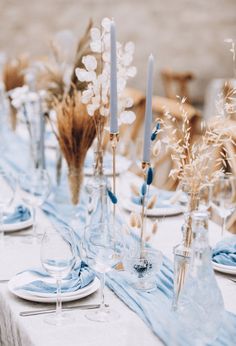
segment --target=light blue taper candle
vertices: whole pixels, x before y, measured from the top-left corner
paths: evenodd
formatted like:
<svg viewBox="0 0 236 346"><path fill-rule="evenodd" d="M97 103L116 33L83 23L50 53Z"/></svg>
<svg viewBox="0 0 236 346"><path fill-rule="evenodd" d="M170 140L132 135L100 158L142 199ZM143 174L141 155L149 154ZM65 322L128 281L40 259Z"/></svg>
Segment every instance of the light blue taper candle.
<svg viewBox="0 0 236 346"><path fill-rule="evenodd" d="M146 95L146 104L145 115L144 136L143 157L143 162L149 163L150 161L151 137L152 127L151 129L152 123L152 105L153 85L153 79L154 63L154 59L152 53L149 57L148 62L147 76Z"/></svg>
<svg viewBox="0 0 236 346"><path fill-rule="evenodd" d="M110 30L110 43L111 55L110 57L111 61L110 82L110 133L113 134L119 133L118 132L117 109L117 65L116 44L116 29L115 24L112 20Z"/></svg>

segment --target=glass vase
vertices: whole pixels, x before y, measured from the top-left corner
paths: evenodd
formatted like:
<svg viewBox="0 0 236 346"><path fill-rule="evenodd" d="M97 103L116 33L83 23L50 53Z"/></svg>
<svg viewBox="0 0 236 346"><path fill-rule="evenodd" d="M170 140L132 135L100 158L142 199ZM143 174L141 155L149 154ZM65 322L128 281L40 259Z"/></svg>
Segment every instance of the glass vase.
<svg viewBox="0 0 236 346"><path fill-rule="evenodd" d="M172 303L172 309L177 311L178 305L178 301L180 293L184 286L187 271L188 271L191 255L191 246L193 237L192 226L192 213L198 209L199 203L199 192L192 192L188 184L183 184L182 188L186 195L187 200L186 209L184 215L184 224L182 227L182 235L183 235L181 243L174 247L173 251L174 255L174 291Z"/></svg>
<svg viewBox="0 0 236 346"><path fill-rule="evenodd" d="M160 269L162 262L162 253L159 251L150 247L144 247L142 251L142 255L140 255L140 251L132 251L135 249L130 248L126 253L124 261L125 270L131 274L130 279L132 286L136 289L142 291L147 291L149 292L155 290L157 287L157 274Z"/></svg>
<svg viewBox="0 0 236 346"><path fill-rule="evenodd" d="M95 150L94 153L94 159L93 168L94 172L92 176L88 181L85 187L87 194L87 203L86 224L87 226L91 224L103 223L108 214L107 194L108 182L107 177L103 173L103 150Z"/></svg>
<svg viewBox="0 0 236 346"><path fill-rule="evenodd" d="M195 340L195 345L202 345L211 344L217 338L218 332L222 323L224 311L224 305L221 293L217 284L211 261L211 250L208 239L208 213L205 211L197 211L192 214L194 239L192 245L192 254L184 286L179 296L178 307L178 315L180 320L184 326L185 332L190 339Z"/></svg>
<svg viewBox="0 0 236 346"><path fill-rule="evenodd" d="M188 271L191 255L191 248L185 244L187 244L187 234L185 226L182 227L183 234L183 238L181 243L175 246L173 250L174 256L174 290L172 304L172 308L173 310L177 310L178 306L178 302L180 293L184 285L185 280L187 271Z"/></svg>

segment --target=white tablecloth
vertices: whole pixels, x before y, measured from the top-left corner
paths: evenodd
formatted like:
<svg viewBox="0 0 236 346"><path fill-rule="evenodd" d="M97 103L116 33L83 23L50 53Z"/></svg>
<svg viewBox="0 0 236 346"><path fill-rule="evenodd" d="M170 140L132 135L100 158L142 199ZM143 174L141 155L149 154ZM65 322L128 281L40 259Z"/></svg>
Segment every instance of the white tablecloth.
<svg viewBox="0 0 236 346"><path fill-rule="evenodd" d="M158 339L137 315L133 312L118 298L108 289L106 289L106 300L113 308L119 312L120 316L119 320L109 323L98 323L89 321L84 317L85 312L78 310L71 312L76 317L76 321L73 325L56 327L46 324L43 320L44 316L22 317L18 316L20 311L28 310L43 307L42 304L28 302L14 296L8 291L7 283L0 283L0 344L6 346L28 346L32 345L37 346L107 346L129 346L133 345L138 346L152 346L163 345ZM9 279L15 274L20 271L40 263L40 244L28 244L24 243L24 237L20 231L12 236L13 243L2 246L0 250L0 279ZM181 238L181 234L180 230L183 220L182 216L165 218L160 219L158 232L153 239L153 245L159 249L168 257L172 260L173 258L172 252L173 246L179 243ZM220 274L216 274L218 283L223 294L226 309L232 312L236 313L236 296L235 294L236 284L230 281L228 277ZM210 239L210 243L213 244L220 239L220 230L217 225L210 223L209 229ZM47 227L52 227L47 219L42 212L39 218L39 228L41 232ZM86 302L92 303L99 302L99 293L97 292L91 296L83 299L83 303Z"/></svg>

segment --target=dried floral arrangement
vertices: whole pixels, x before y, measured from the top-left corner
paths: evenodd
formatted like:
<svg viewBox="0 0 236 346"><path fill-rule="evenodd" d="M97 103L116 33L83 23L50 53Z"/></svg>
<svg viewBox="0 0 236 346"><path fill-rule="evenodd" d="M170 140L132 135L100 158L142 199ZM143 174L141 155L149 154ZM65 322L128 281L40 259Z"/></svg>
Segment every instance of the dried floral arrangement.
<svg viewBox="0 0 236 346"><path fill-rule="evenodd" d="M83 166L86 154L96 135L96 130L93 118L88 117L85 106L81 103L80 96L75 89L73 93L66 95L61 102L57 102L55 105L55 109L57 113L57 120L58 132L55 133L59 143L63 156L64 156L68 166L68 176L71 194L72 203L76 205L79 200L79 193L82 181L83 174Z"/></svg>
<svg viewBox="0 0 236 346"><path fill-rule="evenodd" d="M16 88L21 87L25 84L25 77L24 75L29 63L28 57L24 56L21 56L20 58L8 60L5 64L3 68L3 81L5 86L5 90L8 92ZM17 112L15 108L10 103L11 113L10 112L12 129L15 130L17 122L17 115L16 117ZM9 96L9 100L11 101L11 96Z"/></svg>
<svg viewBox="0 0 236 346"><path fill-rule="evenodd" d="M219 117L215 118L214 124L212 123L208 125L202 123L203 133L198 141L192 143L191 134L191 127L189 122L188 115L184 109L185 98L179 100L179 105L183 119L182 124L177 123L175 118L165 109L164 119L157 119L157 122L161 124L162 139L162 143L170 153L173 163L173 167L169 175L174 179L178 180L189 197L188 210L190 214L198 205L198 195L201 188L210 183L218 176L224 172L231 164L232 158L229 157L225 148L229 142L233 145L236 145L233 138L225 125L225 118ZM185 222L186 235L185 242L186 247L190 247L192 239L191 216L188 216ZM160 141L156 141L156 145L160 146Z"/></svg>
<svg viewBox="0 0 236 346"><path fill-rule="evenodd" d="M110 100L110 32L111 20L105 17L101 23L101 28L92 27L90 30L90 47L92 54L84 55L81 60L83 67L76 68L75 73L79 82L86 86L82 92L81 101L86 107L89 116L93 118L95 124L97 136L97 145L95 161L95 169L100 175L102 172L102 151L104 139L104 132L109 114ZM135 119L135 114L131 111L125 110L133 106L133 99L124 96L124 91L128 79L135 76L136 70L135 66L130 66L133 60L134 46L131 42L126 43L124 46L117 42L117 76L118 108L119 119L117 124L131 124Z"/></svg>
<svg viewBox="0 0 236 346"><path fill-rule="evenodd" d="M36 64L37 70L37 81L39 88L45 89L48 96L47 98L49 110L53 107L55 100L61 101L66 94L73 93L75 88L81 91L86 87L86 84L78 82L75 73L75 69L78 67L82 67L82 57L86 54L93 54L89 46L90 30L92 26L92 21L90 21L84 34L79 41L76 50L73 42L71 42L70 47L65 47L68 43L68 34L60 38L60 43L57 42L56 38L52 39L50 43L51 53L51 58L45 61L39 62ZM71 53L65 57L65 49ZM63 31L60 35L63 36ZM73 41L71 38L70 36L70 41Z"/></svg>

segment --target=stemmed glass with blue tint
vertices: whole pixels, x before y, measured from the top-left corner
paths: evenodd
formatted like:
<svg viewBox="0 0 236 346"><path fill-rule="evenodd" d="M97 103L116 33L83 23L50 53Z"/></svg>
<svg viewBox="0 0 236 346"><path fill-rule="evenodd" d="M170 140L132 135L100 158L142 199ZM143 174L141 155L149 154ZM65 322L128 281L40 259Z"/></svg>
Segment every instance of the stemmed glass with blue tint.
<svg viewBox="0 0 236 346"><path fill-rule="evenodd" d="M1 166L0 168L0 243L4 245L4 212L6 208L10 206L10 205L14 199L15 193L15 181L13 177L8 173L1 169Z"/></svg>
<svg viewBox="0 0 236 346"><path fill-rule="evenodd" d="M47 229L42 239L41 246L41 262L43 267L46 271L51 277L55 278L57 287L56 292L57 297L56 304L56 309L55 313L51 314L45 318L45 322L50 324L57 325L71 324L75 319L68 313L63 312L62 309L61 288L62 280L64 278L69 274L75 264L76 260L76 249L73 231L71 228L64 226L56 229Z"/></svg>
<svg viewBox="0 0 236 346"><path fill-rule="evenodd" d="M222 236L225 234L226 230L226 221L227 217L231 215L235 208L236 204L236 177L235 177L231 175L227 175L225 174L216 179L214 183L213 190L213 204L215 205L220 217L223 219L222 228L222 233L221 231Z"/></svg>
<svg viewBox="0 0 236 346"><path fill-rule="evenodd" d="M105 275L115 267L122 260L124 253L124 244L120 225L120 228L114 225L114 223L105 222L89 225L85 230L83 240L84 260L99 276L101 283L101 301L100 308L86 313L86 317L92 321L105 322L116 320L119 316L117 312L109 308L105 304L104 295L105 279Z"/></svg>

